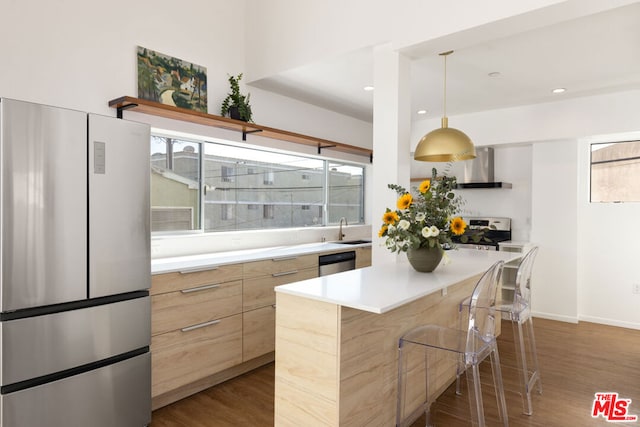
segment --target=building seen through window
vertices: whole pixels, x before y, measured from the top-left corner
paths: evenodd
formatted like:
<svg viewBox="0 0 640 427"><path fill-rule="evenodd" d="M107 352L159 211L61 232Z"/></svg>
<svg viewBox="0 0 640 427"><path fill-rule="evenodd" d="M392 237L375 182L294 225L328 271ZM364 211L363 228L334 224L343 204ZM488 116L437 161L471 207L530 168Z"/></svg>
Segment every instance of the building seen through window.
<svg viewBox="0 0 640 427"><path fill-rule="evenodd" d="M640 202L640 141L624 141L626 142L603 143L591 144L591 174L590 197L591 202Z"/></svg>
<svg viewBox="0 0 640 427"><path fill-rule="evenodd" d="M319 226L337 223L341 217L346 217L350 225L364 222L364 167L359 165L211 142L185 140L156 135L151 136L151 174L152 232L205 231L224 231Z"/></svg>

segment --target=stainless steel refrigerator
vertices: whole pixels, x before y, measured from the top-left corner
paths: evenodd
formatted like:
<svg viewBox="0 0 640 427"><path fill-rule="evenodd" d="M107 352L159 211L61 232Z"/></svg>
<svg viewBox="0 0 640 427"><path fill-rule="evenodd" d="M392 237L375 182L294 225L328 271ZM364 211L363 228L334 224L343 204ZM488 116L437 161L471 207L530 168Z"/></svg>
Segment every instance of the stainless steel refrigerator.
<svg viewBox="0 0 640 427"><path fill-rule="evenodd" d="M0 97L0 427L69 427L73 426L136 427L148 425L151 419L150 306L149 151L149 127L143 124Z"/></svg>

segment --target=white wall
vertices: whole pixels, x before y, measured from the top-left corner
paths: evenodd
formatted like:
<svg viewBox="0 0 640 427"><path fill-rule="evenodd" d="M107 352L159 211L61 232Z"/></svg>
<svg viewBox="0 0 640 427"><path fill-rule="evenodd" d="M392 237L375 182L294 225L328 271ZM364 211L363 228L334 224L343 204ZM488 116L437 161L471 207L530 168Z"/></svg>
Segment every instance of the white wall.
<svg viewBox="0 0 640 427"><path fill-rule="evenodd" d="M115 115L107 105L108 101L123 95L137 96L136 46L139 45L207 67L210 108L220 104L227 90L226 73L242 72L244 65L244 20L235 18L245 15L245 2L207 1L189 0L173 5L147 0L135 1L115 0L107 2L89 2L78 0L39 2L10 0L2 2L2 25L0 29L0 51L3 57L0 63L0 96L54 105L109 115ZM228 34L235 34L238 43L233 42Z"/></svg>
<svg viewBox="0 0 640 427"><path fill-rule="evenodd" d="M2 21L0 28L0 96L114 116L116 111L108 107L108 101L123 95L137 96L136 47L140 45L206 67L208 78L209 113L219 114L219 107L228 90L227 74L235 74L245 71L245 31L246 1L240 0L231 2L223 0L187 0L174 4L145 0L132 1L116 0L100 3L77 0L42 2L3 0L1 9ZM267 92L249 88L256 122L263 125L360 146L371 147L372 131L371 124ZM259 245L267 246L293 242L318 241L325 237L330 240L337 231L301 230L283 235L271 233L245 233L233 239L230 235L156 239L153 244L153 256L166 256L229 248L243 248ZM242 141L240 133L159 118L139 113L125 112L125 118L148 123L156 127L237 141ZM246 141L316 155L316 148L269 140L250 135ZM368 162L367 158L340 154L326 150L322 154L347 160ZM370 236L369 227L363 235Z"/></svg>
<svg viewBox="0 0 640 427"><path fill-rule="evenodd" d="M640 90L607 95L572 99L545 104L482 112L449 118L451 125L466 132L479 145L494 145L496 149L496 178L508 181L510 177L499 177L508 167L522 167L521 162L530 162L531 184L531 215L530 240L541 247L536 264L532 307L538 316L575 322L579 319L640 329L640 296L631 294L631 284L640 282L636 259L640 249L640 231L632 226L640 215L640 203L610 204L589 204L588 199L589 167L588 142L638 138L640 129ZM440 125L436 120L427 120L413 125L411 140L414 145L423 134ZM491 213L499 201L474 196L473 205L478 212ZM611 231L617 226L624 226L624 232ZM510 208L508 200L499 210ZM531 146L529 154L522 144ZM500 193L491 196L498 199Z"/></svg>
<svg viewBox="0 0 640 427"><path fill-rule="evenodd" d="M578 318L578 285L577 274L580 267L577 261L578 246L577 181L577 144L575 140L534 143L532 155L532 224L531 241L540 247L534 268L532 290L532 309L536 315L552 319L576 322Z"/></svg>
<svg viewBox="0 0 640 427"><path fill-rule="evenodd" d="M531 145L500 145L494 149L495 180L513 184L511 189L460 189L455 192L461 196L465 202L461 212L463 216L484 216L507 217L512 219L512 240L529 241L531 224ZM464 182L464 163L469 161L445 164L429 162L419 162L414 160L411 164L411 178L427 178L431 176L431 170L434 166L440 173L446 170L451 170L448 174L456 176L459 182Z"/></svg>
<svg viewBox="0 0 640 427"><path fill-rule="evenodd" d="M574 139L598 135L637 131L640 121L640 89L597 96L561 99L555 102L487 111L450 117L449 126L462 130L470 136L476 145L482 146L568 139ZM413 122L411 138L413 150L422 136L428 132L440 126L440 117Z"/></svg>
<svg viewBox="0 0 640 427"><path fill-rule="evenodd" d="M113 116L116 112L108 106L108 101L123 95L137 96L137 76L136 49L138 45L207 67L209 112L218 115L220 105L228 90L227 74L246 73L245 52L246 0L186 0L174 5L150 0L129 1L119 0L97 3L75 0L40 2L8 0L2 3L2 24L0 28L0 96L53 105ZM371 124L260 90L248 88L251 93L255 119L260 124L350 144L371 147ZM166 121L172 126L183 126L178 122ZM146 121L145 116L140 114L136 119Z"/></svg>
<svg viewBox="0 0 640 427"><path fill-rule="evenodd" d="M456 39L447 41L446 49L456 49L463 45L497 37L505 34L530 29L529 25L547 25L559 19L567 19L615 5L609 3L604 5L592 0L567 1L555 0L523 0L516 2L507 0L439 2L435 3L421 0L403 1L401 5L385 0L327 0L323 1L277 0L249 0L247 11L248 68L250 72L249 79L255 80L316 61L385 42L391 42L395 48L404 48L427 42L436 45L430 48L432 52L442 51L437 45L443 37L457 33ZM501 24L490 29L482 28L485 24L501 20L505 21L514 17L512 25ZM476 27L478 31L461 35L461 31ZM533 10L532 20L522 17Z"/></svg>
<svg viewBox="0 0 640 427"><path fill-rule="evenodd" d="M579 229L577 247L578 247L579 319L587 321L640 329L640 295L632 294L632 285L640 282L638 263L640 252L640 229L635 225L640 217L640 202L618 203L589 203L589 167L591 143L634 140L640 139L640 132L635 132L581 139L578 144L578 215Z"/></svg>

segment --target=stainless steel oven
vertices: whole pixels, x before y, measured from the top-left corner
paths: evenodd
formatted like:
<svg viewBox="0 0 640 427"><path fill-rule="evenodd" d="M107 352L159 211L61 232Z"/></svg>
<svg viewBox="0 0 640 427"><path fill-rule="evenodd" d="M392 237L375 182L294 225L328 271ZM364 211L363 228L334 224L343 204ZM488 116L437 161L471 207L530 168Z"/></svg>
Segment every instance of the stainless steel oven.
<svg viewBox="0 0 640 427"><path fill-rule="evenodd" d="M471 248L481 250L499 250L499 243L511 240L511 219L503 217L462 217L467 224L467 228L463 236L455 237L452 239L456 247L465 248ZM473 236L478 234L482 231L480 240L477 242L473 242Z"/></svg>

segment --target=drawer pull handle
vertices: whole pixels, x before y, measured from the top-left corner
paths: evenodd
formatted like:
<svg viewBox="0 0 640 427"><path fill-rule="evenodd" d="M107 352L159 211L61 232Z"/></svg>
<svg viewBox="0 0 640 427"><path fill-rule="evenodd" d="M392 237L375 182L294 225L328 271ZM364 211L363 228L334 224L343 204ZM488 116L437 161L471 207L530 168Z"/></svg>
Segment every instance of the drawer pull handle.
<svg viewBox="0 0 640 427"><path fill-rule="evenodd" d="M208 285L192 288L181 290L181 293L185 294L195 292L212 289L218 288L221 286L218 284L211 284L209 285Z"/></svg>
<svg viewBox="0 0 640 427"><path fill-rule="evenodd" d="M298 270L293 270L291 271L286 272L274 273L273 272L272 277L278 277L295 274L298 273Z"/></svg>
<svg viewBox="0 0 640 427"><path fill-rule="evenodd" d="M179 273L182 274L189 274L191 273L215 270L219 268L216 266L206 266L204 267L196 267L188 269L180 270Z"/></svg>
<svg viewBox="0 0 640 427"><path fill-rule="evenodd" d="M290 256L288 257L274 258L271 260L275 262L284 261L295 260L298 258L295 256Z"/></svg>
<svg viewBox="0 0 640 427"><path fill-rule="evenodd" d="M214 325L220 322L220 320L212 320L214 321L210 321L195 325L187 327L181 329L182 332L187 332L201 328L212 325Z"/></svg>

